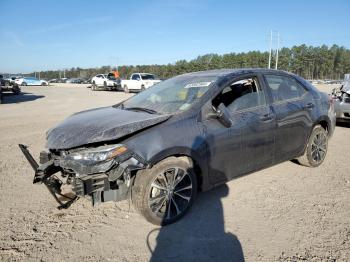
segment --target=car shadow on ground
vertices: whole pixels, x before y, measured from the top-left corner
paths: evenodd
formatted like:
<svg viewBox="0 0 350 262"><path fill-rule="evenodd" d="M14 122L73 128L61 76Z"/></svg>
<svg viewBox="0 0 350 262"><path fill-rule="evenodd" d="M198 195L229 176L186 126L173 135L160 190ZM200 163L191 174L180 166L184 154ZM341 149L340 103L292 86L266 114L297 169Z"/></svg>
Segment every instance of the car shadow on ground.
<svg viewBox="0 0 350 262"><path fill-rule="evenodd" d="M152 255L150 261L235 261L239 262L244 260L243 250L239 240L235 235L229 232L225 232L224 224L223 209L221 198L228 195L229 189L226 184L208 192L200 193L190 212L179 221L170 225L152 230L147 237L147 244Z"/></svg>
<svg viewBox="0 0 350 262"><path fill-rule="evenodd" d="M16 95L12 93L3 93L2 96L2 104L10 104L24 102L33 101L44 97L46 96L40 95L35 95L31 93L21 92L20 94Z"/></svg>

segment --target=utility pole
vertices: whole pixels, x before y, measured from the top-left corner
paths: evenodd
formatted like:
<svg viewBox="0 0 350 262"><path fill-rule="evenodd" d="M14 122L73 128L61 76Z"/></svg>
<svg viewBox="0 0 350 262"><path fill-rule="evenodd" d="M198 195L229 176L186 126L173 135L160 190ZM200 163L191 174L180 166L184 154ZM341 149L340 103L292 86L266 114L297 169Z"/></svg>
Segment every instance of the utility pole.
<svg viewBox="0 0 350 262"><path fill-rule="evenodd" d="M271 67L271 63L272 49L272 29L270 32L270 47L269 54L268 69L272 68Z"/></svg>
<svg viewBox="0 0 350 262"><path fill-rule="evenodd" d="M40 72L38 72L38 77L40 81Z"/></svg>
<svg viewBox="0 0 350 262"><path fill-rule="evenodd" d="M66 78L65 73L65 68L63 72L64 78Z"/></svg>
<svg viewBox="0 0 350 262"><path fill-rule="evenodd" d="M277 42L276 57L276 61L275 68L277 71L278 67L278 62L279 48L280 41L279 32L277 32Z"/></svg>

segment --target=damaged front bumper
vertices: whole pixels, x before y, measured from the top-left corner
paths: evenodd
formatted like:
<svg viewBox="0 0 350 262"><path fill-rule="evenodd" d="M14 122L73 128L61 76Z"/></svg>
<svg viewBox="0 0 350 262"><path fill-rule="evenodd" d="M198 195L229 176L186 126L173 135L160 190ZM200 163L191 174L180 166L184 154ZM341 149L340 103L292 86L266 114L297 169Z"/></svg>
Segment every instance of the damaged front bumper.
<svg viewBox="0 0 350 262"><path fill-rule="evenodd" d="M129 151L124 154L120 157L116 157L100 163L92 165L85 165L68 157L59 155L44 151L40 153L40 166L35 160L30 153L27 146L20 144L19 146L24 155L35 172L33 182L33 184L40 183L44 184L50 193L59 204L58 209L67 208L79 197L90 197L93 205L98 204L102 202L123 200L127 198L132 182L133 176L133 171L145 168L147 164L141 157L134 153ZM67 188L71 189L69 193L63 193Z"/></svg>

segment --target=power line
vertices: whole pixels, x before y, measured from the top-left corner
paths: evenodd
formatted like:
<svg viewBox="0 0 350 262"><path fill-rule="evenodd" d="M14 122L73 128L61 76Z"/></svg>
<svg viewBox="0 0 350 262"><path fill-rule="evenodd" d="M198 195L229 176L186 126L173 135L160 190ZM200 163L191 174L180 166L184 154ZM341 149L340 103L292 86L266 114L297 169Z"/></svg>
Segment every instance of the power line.
<svg viewBox="0 0 350 262"><path fill-rule="evenodd" d="M272 48L272 29L270 32L270 42L269 55L268 68L269 70L271 66L271 62Z"/></svg>
<svg viewBox="0 0 350 262"><path fill-rule="evenodd" d="M279 48L280 41L279 32L277 32L277 42L276 57L276 61L275 68L277 71L278 67L278 62Z"/></svg>
<svg viewBox="0 0 350 262"><path fill-rule="evenodd" d="M277 46L276 49L275 53L276 55L275 69L278 69L278 57L279 53L280 39L280 35L278 31L275 31L271 30L270 32L270 36L269 53L268 67L270 70L271 66L272 54L272 50L274 45L273 43L275 42ZM277 33L277 39L275 38L274 37L274 33Z"/></svg>

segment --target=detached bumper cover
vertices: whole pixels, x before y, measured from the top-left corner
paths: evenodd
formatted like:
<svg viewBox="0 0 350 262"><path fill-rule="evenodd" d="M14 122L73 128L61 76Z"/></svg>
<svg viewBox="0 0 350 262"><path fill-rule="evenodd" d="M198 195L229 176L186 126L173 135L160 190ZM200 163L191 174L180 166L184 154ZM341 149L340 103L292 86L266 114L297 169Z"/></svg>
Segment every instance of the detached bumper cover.
<svg viewBox="0 0 350 262"><path fill-rule="evenodd" d="M40 162L44 164L39 165L32 156L25 145L20 144L19 146L24 155L32 167L35 173L34 175L33 184L39 183L43 183L47 188L50 193L59 204L58 209L67 208L79 197L90 196L93 205L103 202L110 201L119 201L127 198L128 189L130 184L120 183L120 179L129 180L131 179L130 175L131 171L141 169L148 165L138 156L132 153L123 157L122 162L118 162L114 159L99 165L93 166L83 166L71 161L66 161L60 158L50 159L49 154L42 152L40 155ZM62 194L61 190L63 183L55 174L59 172L64 172L69 169L73 178L70 180L75 196L69 196Z"/></svg>
<svg viewBox="0 0 350 262"><path fill-rule="evenodd" d="M59 204L58 209L67 208L77 199L77 196L72 197L61 194L61 185L62 185L61 181L54 177L53 178L53 174L57 173L61 169L54 165L54 161L51 160L39 166L38 164L32 156L25 145L19 144L19 146L24 155L32 167L35 173L33 181L33 184L38 183L43 183L47 188L50 193ZM59 196L63 197L66 201L59 198Z"/></svg>

